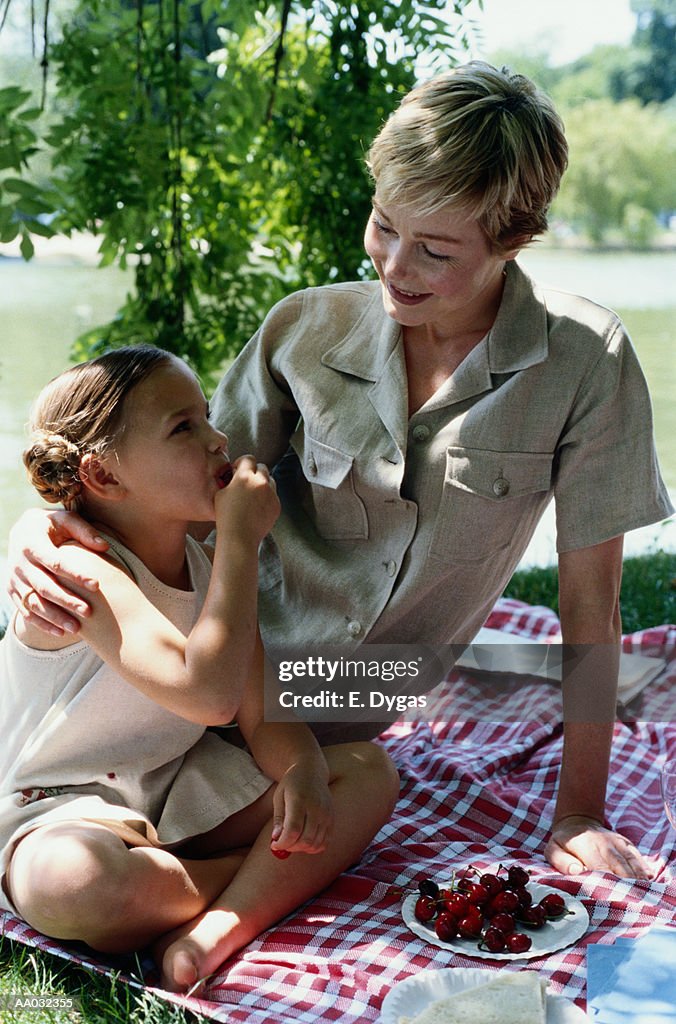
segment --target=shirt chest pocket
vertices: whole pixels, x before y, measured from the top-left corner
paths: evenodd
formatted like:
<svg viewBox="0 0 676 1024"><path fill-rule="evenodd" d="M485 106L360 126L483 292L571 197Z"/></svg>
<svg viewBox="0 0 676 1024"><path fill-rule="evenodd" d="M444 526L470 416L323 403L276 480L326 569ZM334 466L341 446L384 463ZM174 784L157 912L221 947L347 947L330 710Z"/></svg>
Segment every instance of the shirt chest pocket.
<svg viewBox="0 0 676 1024"><path fill-rule="evenodd" d="M429 549L430 558L461 562L479 562L520 542L525 530L530 534L547 499L552 477L552 455L547 453L501 452L455 446L447 449L445 475L439 509Z"/></svg>
<svg viewBox="0 0 676 1024"><path fill-rule="evenodd" d="M368 520L364 503L355 491L353 469L353 457L305 434L302 456L303 470L308 486L304 503L305 510L312 519L319 535L330 540L368 539Z"/></svg>

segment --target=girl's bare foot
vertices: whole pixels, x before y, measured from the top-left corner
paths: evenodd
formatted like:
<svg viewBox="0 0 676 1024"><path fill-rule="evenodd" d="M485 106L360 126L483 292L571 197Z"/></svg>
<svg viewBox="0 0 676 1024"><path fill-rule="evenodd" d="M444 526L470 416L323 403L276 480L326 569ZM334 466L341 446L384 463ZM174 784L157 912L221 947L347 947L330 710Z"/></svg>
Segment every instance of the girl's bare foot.
<svg viewBox="0 0 676 1024"><path fill-rule="evenodd" d="M161 985L170 991L185 992L200 986L239 945L234 936L240 922L236 914L223 910L212 909L164 935L153 947L154 956L161 971Z"/></svg>

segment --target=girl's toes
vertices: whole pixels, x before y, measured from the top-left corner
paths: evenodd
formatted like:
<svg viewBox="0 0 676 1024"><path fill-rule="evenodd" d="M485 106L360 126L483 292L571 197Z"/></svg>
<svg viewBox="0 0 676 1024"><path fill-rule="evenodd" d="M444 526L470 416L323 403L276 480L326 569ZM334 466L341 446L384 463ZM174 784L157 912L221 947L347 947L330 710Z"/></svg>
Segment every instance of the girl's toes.
<svg viewBox="0 0 676 1024"><path fill-rule="evenodd" d="M195 952L183 942L179 941L169 946L162 959L162 978L163 984L169 991L180 992L186 992L195 986L200 981L201 973Z"/></svg>

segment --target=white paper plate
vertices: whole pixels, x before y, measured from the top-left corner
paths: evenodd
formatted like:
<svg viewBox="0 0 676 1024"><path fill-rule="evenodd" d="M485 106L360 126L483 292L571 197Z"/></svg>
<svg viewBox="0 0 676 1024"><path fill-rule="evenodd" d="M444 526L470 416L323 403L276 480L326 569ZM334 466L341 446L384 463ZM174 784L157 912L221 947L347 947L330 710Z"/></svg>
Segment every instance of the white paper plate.
<svg viewBox="0 0 676 1024"><path fill-rule="evenodd" d="M431 1002L456 994L463 990L496 979L498 972L481 969L448 968L440 970L424 970L395 985L386 995L381 1010L381 1024L399 1024L401 1016L412 1018L422 1012ZM546 998L546 1024L583 1024L589 1020L587 1014L575 1004L561 996L547 993Z"/></svg>
<svg viewBox="0 0 676 1024"><path fill-rule="evenodd" d="M537 883L529 882L528 888L533 897L533 903L539 902L547 893L556 892L564 896L567 909L573 912L555 920L549 921L540 929L530 929L525 926L517 925L518 930L528 934L533 941L530 950L518 954L506 952L494 953L478 948L478 939L467 939L457 938L447 942L439 939L434 930L434 921L424 923L415 919L414 910L419 893L411 893L405 899L402 906L403 921L417 936L429 943L461 955L486 960L523 960L537 958L569 946L583 936L589 926L589 915L583 904L566 893Z"/></svg>

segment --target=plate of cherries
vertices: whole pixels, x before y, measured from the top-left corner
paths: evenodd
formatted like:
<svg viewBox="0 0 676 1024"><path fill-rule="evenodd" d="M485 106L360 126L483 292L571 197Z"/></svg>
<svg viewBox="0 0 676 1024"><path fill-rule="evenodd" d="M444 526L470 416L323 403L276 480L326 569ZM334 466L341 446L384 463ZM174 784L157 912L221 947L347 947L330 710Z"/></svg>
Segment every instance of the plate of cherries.
<svg viewBox="0 0 676 1024"><path fill-rule="evenodd" d="M530 959L552 953L575 943L589 927L589 915L583 903L567 894L530 880L530 874L521 864L482 873L470 868L461 872L445 884L426 877L403 901L402 914L404 922L417 936L432 944L462 955L481 959L502 960Z"/></svg>

